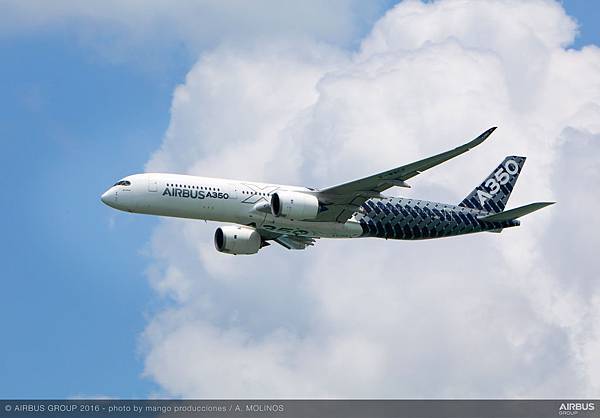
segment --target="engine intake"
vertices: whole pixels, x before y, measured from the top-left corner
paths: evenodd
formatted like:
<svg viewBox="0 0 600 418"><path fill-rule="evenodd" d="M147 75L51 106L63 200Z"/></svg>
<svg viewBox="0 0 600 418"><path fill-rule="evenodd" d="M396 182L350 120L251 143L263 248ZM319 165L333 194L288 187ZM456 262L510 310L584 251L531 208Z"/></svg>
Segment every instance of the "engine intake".
<svg viewBox="0 0 600 418"><path fill-rule="evenodd" d="M316 217L319 211L319 200L314 196L309 194L297 192L277 192L272 194L271 199L271 211L274 217L280 217L289 218L293 220L304 220L317 218Z"/></svg>
<svg viewBox="0 0 600 418"><path fill-rule="evenodd" d="M256 254L261 247L262 240L260 235L255 229L241 226L224 226L216 229L214 237L214 243L217 251L224 253L236 255L241 254Z"/></svg>

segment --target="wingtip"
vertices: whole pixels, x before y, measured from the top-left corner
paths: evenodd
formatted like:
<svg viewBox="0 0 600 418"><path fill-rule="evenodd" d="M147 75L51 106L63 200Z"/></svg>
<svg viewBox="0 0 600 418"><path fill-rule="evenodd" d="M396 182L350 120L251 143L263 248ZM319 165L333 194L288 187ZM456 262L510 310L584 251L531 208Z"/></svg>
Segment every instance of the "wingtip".
<svg viewBox="0 0 600 418"><path fill-rule="evenodd" d="M496 126L489 128L485 133L486 137L490 135L492 133L497 129L497 126Z"/></svg>
<svg viewBox="0 0 600 418"><path fill-rule="evenodd" d="M480 144L488 138L494 131L498 127L492 127L487 130L474 139L470 145L475 146Z"/></svg>

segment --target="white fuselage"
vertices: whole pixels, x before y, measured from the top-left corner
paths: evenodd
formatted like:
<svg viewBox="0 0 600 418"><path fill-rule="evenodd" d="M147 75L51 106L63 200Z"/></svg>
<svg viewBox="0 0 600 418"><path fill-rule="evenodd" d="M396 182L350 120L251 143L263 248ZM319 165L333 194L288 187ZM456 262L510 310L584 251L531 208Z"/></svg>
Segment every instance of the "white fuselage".
<svg viewBox="0 0 600 418"><path fill-rule="evenodd" d="M269 204L272 192L293 191L312 193L311 189L300 187L173 174L152 173L129 175L118 183L125 183L113 186L102 195L101 200L111 207L127 212L164 216L206 220L246 225L280 234L291 234L299 236L333 238L344 238L359 237L362 233L362 228L352 218L345 223L300 221L279 217L274 217L270 211Z"/></svg>

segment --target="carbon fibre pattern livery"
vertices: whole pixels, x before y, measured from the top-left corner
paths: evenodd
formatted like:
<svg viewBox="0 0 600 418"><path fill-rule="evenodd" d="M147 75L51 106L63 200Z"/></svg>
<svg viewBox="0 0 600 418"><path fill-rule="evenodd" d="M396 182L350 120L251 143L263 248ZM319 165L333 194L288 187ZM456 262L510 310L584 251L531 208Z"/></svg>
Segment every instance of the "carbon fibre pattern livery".
<svg viewBox="0 0 600 418"><path fill-rule="evenodd" d="M396 198L386 198L384 199L370 199L361 206L354 219L362 228L364 237L377 237L381 238L411 240L437 238L486 231L499 231L504 228L517 226L521 223L517 220L512 220L500 222L488 222L477 219L490 213L464 207L412 199Z"/></svg>
<svg viewBox="0 0 600 418"><path fill-rule="evenodd" d="M498 213L503 211L517 180L526 159L525 157L515 156L508 156L504 160L490 175L458 205L469 208L482 210L493 213Z"/></svg>

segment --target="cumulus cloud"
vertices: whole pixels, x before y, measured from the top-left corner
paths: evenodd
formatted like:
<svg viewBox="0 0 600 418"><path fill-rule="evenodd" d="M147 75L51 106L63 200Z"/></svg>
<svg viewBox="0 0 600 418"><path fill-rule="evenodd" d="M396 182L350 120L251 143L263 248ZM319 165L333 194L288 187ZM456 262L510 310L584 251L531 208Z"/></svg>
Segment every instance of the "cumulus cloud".
<svg viewBox="0 0 600 418"><path fill-rule="evenodd" d="M250 3L240 0L219 1L215 0L181 0L176 2L163 0L93 0L84 2L31 0L14 1L6 0L0 2L0 37L31 31L43 31L59 27L78 35L81 42L94 48L106 58L119 61L141 60L145 66L155 65L157 50L163 55L186 51L195 58L203 49L223 43L244 44L249 39L297 39L312 38L332 43L350 45L382 11L384 1L333 0L329 1L308 0L301 2L284 2L273 0L258 0ZM144 59L147 55L154 59Z"/></svg>
<svg viewBox="0 0 600 418"><path fill-rule="evenodd" d="M174 94L171 121L163 143L147 164L147 169L323 187L405 163L460 144L489 127L501 126L487 143L466 155L414 178L404 195L458 203L505 155L522 154L529 157L509 206L556 198L559 204L523 219L522 226L502 232L420 242L375 240L323 240L306 252L291 252L275 245L252 257L232 257L214 252L211 241L215 225L185 220L164 220L152 234L151 284L169 303L152 318L144 334L145 373L173 397L597 397L600 390L598 351L600 344L598 285L594 253L600 247L597 220L584 218L583 208L600 205L595 189L600 172L597 160L600 141L600 52L595 45L577 50L568 49L577 27L558 4L547 1L443 1L425 4L410 0L394 7L377 23L356 52L308 41L261 41L250 47L223 46L203 54Z"/></svg>

